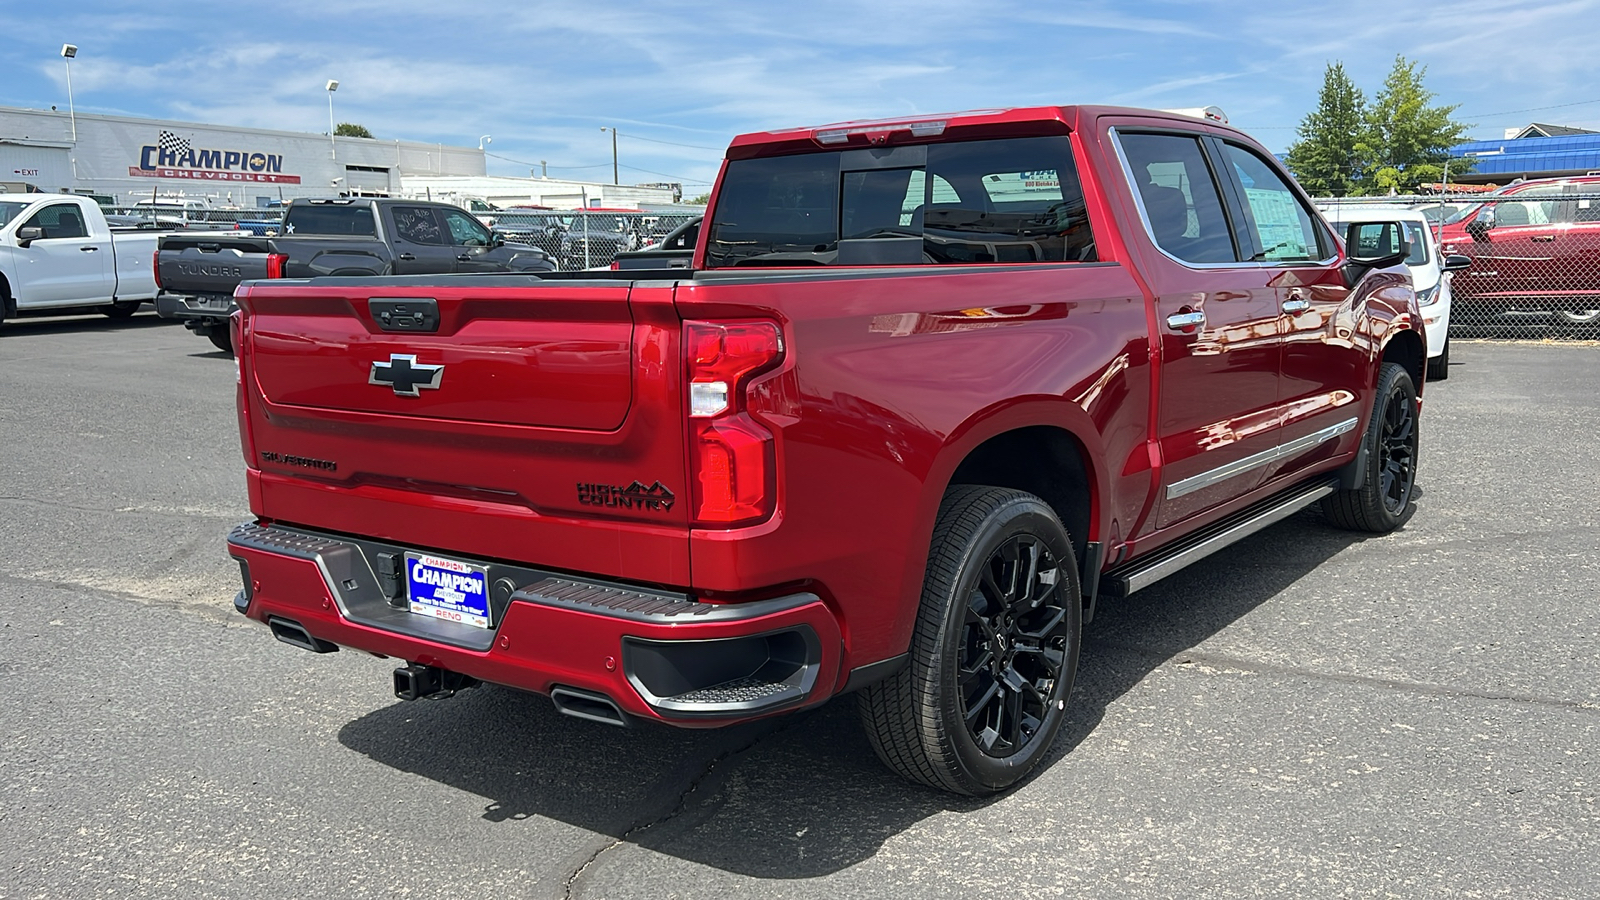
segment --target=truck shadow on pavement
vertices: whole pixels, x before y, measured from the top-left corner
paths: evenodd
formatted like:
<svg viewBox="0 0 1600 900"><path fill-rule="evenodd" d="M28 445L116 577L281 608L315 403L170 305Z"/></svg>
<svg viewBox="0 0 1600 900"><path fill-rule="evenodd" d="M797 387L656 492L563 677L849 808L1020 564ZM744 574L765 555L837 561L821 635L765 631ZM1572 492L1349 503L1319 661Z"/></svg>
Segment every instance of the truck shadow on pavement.
<svg viewBox="0 0 1600 900"><path fill-rule="evenodd" d="M983 808L1019 796L1070 792L1070 754L1103 720L1106 708L1157 668L1170 663L1273 597L1364 536L1332 529L1313 513L1303 513L1213 556L1123 602L1104 604L1085 634L1084 651L1066 725L1051 757L1027 783L996 799L959 798L907 784L880 764L857 724L851 697L784 719L707 732L648 725L625 730L561 716L544 697L488 686L445 701L390 705L351 722L339 731L341 744L384 764L488 799L483 818L509 822L536 816L558 820L617 840L718 869L758 878L797 879L829 875L873 857L890 838L941 812L969 819L963 827L983 829Z"/></svg>
<svg viewBox="0 0 1600 900"><path fill-rule="evenodd" d="M7 318L0 326L0 339L7 335L48 335L87 332L108 333L149 330L179 325L178 321L159 318L153 311L142 311L126 318L115 319L95 314Z"/></svg>

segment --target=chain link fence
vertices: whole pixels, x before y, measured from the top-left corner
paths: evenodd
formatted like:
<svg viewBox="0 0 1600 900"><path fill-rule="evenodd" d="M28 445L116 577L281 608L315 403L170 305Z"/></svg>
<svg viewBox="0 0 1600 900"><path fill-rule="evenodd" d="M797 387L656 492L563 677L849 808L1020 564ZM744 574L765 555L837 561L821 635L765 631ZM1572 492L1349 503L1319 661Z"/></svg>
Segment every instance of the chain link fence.
<svg viewBox="0 0 1600 900"><path fill-rule="evenodd" d="M696 211L653 212L649 211L618 212L583 210L499 210L475 213L478 219L512 242L535 246L547 254L563 272L609 267L621 252L643 249L658 242L680 226L701 217ZM262 235L278 234L285 209L221 209L144 204L106 208L112 227L169 230L236 230Z"/></svg>
<svg viewBox="0 0 1600 900"><path fill-rule="evenodd" d="M1433 246L1429 252L1447 261L1453 256L1465 257L1468 266L1445 275L1451 287L1450 335L1464 337L1600 339L1600 185L1549 182L1510 186L1493 193L1320 199L1316 202L1332 216L1351 207L1417 209L1428 218Z"/></svg>
<svg viewBox="0 0 1600 900"><path fill-rule="evenodd" d="M542 250L564 271L609 267L619 253L642 249L660 241L675 229L699 217L699 212L602 212L578 210L527 211L506 210L480 213L479 217L512 242L532 245Z"/></svg>

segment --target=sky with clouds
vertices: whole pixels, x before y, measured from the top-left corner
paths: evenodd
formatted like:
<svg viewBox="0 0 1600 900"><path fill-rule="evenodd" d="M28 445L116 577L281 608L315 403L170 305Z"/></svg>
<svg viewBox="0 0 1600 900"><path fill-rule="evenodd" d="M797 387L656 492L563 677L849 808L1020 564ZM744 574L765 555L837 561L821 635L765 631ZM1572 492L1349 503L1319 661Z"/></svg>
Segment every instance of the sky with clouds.
<svg viewBox="0 0 1600 900"><path fill-rule="evenodd" d="M1285 150L1315 100L1327 63L1339 61L1371 97L1399 54L1427 66L1426 84L1483 138L1532 120L1600 129L1600 58L1594 39L1600 0L1300 3L1242 4L1224 0L1041 3L994 0L761 3L613 0L609 3L509 2L447 4L409 0L277 0L264 4L165 4L73 0L51 4L0 0L0 105L43 108L68 102L61 43L81 47L70 71L77 111L327 133L327 78L339 79L335 116L367 126L376 136L473 146L487 133L490 174L522 175L544 160L552 177L610 181L611 127L617 129L622 182L682 181L694 192L714 177L722 149L736 133L856 119L978 108L1083 102L1171 108L1216 105L1273 151Z"/></svg>

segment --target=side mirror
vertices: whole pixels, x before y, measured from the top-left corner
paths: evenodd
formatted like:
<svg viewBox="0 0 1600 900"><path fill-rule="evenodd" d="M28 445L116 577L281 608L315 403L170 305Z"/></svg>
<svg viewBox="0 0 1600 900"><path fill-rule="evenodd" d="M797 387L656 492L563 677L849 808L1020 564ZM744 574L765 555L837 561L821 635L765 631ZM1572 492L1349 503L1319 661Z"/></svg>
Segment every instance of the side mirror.
<svg viewBox="0 0 1600 900"><path fill-rule="evenodd" d="M1487 234L1496 226L1496 215L1493 207L1489 206L1480 211L1474 218L1465 225L1465 230L1476 240L1483 241L1487 240Z"/></svg>
<svg viewBox="0 0 1600 900"><path fill-rule="evenodd" d="M1368 270L1385 268L1403 263L1409 254L1410 248L1401 225L1397 222L1353 223L1347 227L1346 236L1347 259L1344 268L1345 279L1347 286L1353 287Z"/></svg>
<svg viewBox="0 0 1600 900"><path fill-rule="evenodd" d="M490 234L490 246L495 247L504 246L507 242L506 234L498 229L491 229Z"/></svg>
<svg viewBox="0 0 1600 900"><path fill-rule="evenodd" d="M39 227L24 227L15 232L19 247L25 248L29 247L32 242L43 238L44 234L43 229Z"/></svg>
<svg viewBox="0 0 1600 900"><path fill-rule="evenodd" d="M1457 254L1453 254L1445 257L1442 269L1447 272L1465 270L1471 266L1472 260L1469 256Z"/></svg>

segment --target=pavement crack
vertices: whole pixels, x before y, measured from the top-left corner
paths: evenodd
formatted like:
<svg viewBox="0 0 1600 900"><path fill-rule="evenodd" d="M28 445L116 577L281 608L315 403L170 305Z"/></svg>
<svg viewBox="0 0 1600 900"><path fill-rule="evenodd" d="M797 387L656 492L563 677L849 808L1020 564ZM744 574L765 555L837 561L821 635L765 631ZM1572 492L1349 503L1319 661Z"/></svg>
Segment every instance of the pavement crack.
<svg viewBox="0 0 1600 900"><path fill-rule="evenodd" d="M729 768L725 764L747 754L768 738L787 730L800 720L810 716L806 712L783 717L776 727L767 727L740 745L729 748L711 757L696 776L687 784L667 811L648 821L631 825L620 835L597 849L578 865L565 880L563 896L569 900L584 873L607 853L638 835L678 818L693 805L697 791L715 772Z"/></svg>
<svg viewBox="0 0 1600 900"><path fill-rule="evenodd" d="M56 509L61 509L109 515L135 514L186 519L218 519L241 522L249 514L243 513L232 513L216 510L154 507L133 505L114 508L109 508L78 505L18 495L0 495L0 502L11 502Z"/></svg>
<svg viewBox="0 0 1600 900"><path fill-rule="evenodd" d="M1262 674L1304 678L1320 682L1364 687L1429 696L1523 704L1542 707L1587 712L1600 712L1600 703L1586 700L1570 700L1524 693L1491 691L1361 675L1334 673L1293 666L1270 663L1193 650L1170 653L1111 641L1095 640L1092 645L1127 653L1142 655L1189 668L1184 664L1192 664L1206 669L1225 670L1221 674Z"/></svg>

